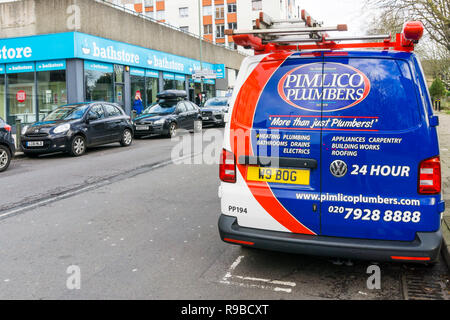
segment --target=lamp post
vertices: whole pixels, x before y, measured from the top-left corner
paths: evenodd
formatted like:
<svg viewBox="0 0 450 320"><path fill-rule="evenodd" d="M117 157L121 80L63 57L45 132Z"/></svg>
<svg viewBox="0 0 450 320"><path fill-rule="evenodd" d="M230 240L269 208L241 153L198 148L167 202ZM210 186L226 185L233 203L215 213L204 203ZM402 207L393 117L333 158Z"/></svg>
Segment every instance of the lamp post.
<svg viewBox="0 0 450 320"><path fill-rule="evenodd" d="M200 70L203 70L202 57L202 27L201 29L202 24L201 5L201 0L198 0L198 6L199 24L199 40L200 66ZM203 82L203 78L202 76L200 80L201 82L201 96L203 100L203 89L204 91Z"/></svg>

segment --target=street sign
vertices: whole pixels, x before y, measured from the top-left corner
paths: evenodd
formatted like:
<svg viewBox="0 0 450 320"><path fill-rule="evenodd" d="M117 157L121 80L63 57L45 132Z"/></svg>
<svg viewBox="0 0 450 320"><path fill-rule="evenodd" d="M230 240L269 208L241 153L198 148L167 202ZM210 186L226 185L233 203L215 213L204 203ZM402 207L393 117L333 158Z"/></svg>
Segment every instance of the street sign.
<svg viewBox="0 0 450 320"><path fill-rule="evenodd" d="M193 79L216 79L217 77L217 73L216 73L212 70L206 69L202 69L204 70L195 70L194 74L192 75Z"/></svg>

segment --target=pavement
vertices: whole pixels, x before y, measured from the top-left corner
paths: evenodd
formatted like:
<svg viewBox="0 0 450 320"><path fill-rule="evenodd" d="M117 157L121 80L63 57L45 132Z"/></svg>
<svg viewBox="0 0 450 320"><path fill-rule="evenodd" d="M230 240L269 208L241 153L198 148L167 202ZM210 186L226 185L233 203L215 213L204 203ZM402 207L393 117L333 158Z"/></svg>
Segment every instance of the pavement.
<svg viewBox="0 0 450 320"><path fill-rule="evenodd" d="M450 270L450 115L443 112L435 112L439 117L440 125L439 123L438 129L440 149L443 194L446 205L446 209L443 215L442 227L443 239L442 253L447 265Z"/></svg>

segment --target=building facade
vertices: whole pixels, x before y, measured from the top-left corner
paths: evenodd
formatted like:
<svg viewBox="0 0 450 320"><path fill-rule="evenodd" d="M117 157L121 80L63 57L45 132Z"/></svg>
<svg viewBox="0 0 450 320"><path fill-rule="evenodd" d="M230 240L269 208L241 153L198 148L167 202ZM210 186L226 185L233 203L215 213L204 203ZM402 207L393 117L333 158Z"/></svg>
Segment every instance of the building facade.
<svg viewBox="0 0 450 320"><path fill-rule="evenodd" d="M260 11L267 13L276 19L288 19L295 18L300 16L299 0L110 0L110 1L124 6L137 12L142 13L156 20L167 23L183 30L197 35L201 34L206 40L233 48L237 48L233 41L232 37L224 34L224 29L251 29L254 22ZM199 2L201 6L200 10L201 22L199 31Z"/></svg>
<svg viewBox="0 0 450 320"><path fill-rule="evenodd" d="M0 116L13 125L18 119L23 123L30 123L41 120L57 107L64 104L88 101L107 101L119 103L127 113L131 115L131 107L136 93L141 96L146 107L156 102L156 94L160 91L168 89L187 90L192 101L200 81L191 79L193 72L200 68L200 61L79 32L60 33L13 38L0 39ZM225 78L225 66L221 64L214 64L203 62L203 68L214 71L219 79ZM204 80L204 88L208 98L216 95L215 80Z"/></svg>

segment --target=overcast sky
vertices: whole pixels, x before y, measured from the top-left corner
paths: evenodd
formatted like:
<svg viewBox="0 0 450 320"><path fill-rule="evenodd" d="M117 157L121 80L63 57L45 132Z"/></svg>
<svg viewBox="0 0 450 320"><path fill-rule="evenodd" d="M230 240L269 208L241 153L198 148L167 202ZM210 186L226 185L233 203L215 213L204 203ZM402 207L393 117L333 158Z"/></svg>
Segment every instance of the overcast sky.
<svg viewBox="0 0 450 320"><path fill-rule="evenodd" d="M365 24L374 14L373 10L369 10L364 6L365 0L299 0L301 9L304 9L316 20L324 22L324 26L332 26L338 24L347 24L348 28L348 32L342 32L341 36L360 35L365 35Z"/></svg>

